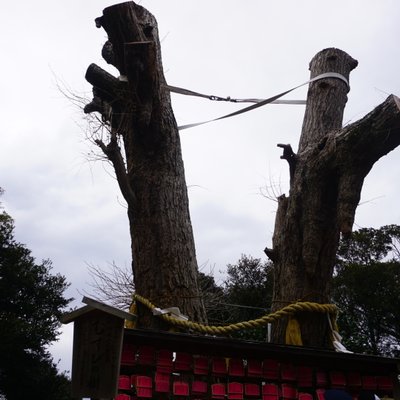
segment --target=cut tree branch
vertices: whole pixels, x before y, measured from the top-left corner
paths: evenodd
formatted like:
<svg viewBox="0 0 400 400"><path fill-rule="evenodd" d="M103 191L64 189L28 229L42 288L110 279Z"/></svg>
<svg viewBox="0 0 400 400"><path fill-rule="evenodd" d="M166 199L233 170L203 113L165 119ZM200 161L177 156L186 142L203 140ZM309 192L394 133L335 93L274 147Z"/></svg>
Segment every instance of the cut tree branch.
<svg viewBox="0 0 400 400"><path fill-rule="evenodd" d="M338 222L341 233L348 236L351 232L356 208L359 202L364 179L374 164L382 157L400 145L400 99L392 94L381 104L359 121L345 128L337 135L333 135L329 141L328 150L333 158L340 155L337 159L338 166L341 171L341 177L338 189Z"/></svg>
<svg viewBox="0 0 400 400"><path fill-rule="evenodd" d="M94 142L101 148L103 152L112 163L115 170L117 180L122 194L129 205L133 206L135 198L134 192L131 188L126 170L125 163L123 158L121 152L115 132L112 132L110 142L106 145L99 139Z"/></svg>
<svg viewBox="0 0 400 400"><path fill-rule="evenodd" d="M283 148L283 155L279 158L287 160L287 161L289 165L290 179L292 182L292 179L294 175L296 165L297 157L296 159L296 154L294 153L290 144L277 144L277 147Z"/></svg>
<svg viewBox="0 0 400 400"><path fill-rule="evenodd" d="M85 79L91 84L98 89L99 89L97 93L101 97L103 101L114 102L119 98L122 87L125 86L122 82L95 64L93 62L88 68L85 75Z"/></svg>
<svg viewBox="0 0 400 400"><path fill-rule="evenodd" d="M360 163L373 166L372 165L382 157L400 145L400 99L394 95L390 95L384 102L379 105L362 119L342 129L339 135L335 138L336 146L347 146L357 151L346 152L352 159L354 163Z"/></svg>
<svg viewBox="0 0 400 400"><path fill-rule="evenodd" d="M264 252L271 261L274 262L276 259L276 254L273 249L266 247L264 250Z"/></svg>

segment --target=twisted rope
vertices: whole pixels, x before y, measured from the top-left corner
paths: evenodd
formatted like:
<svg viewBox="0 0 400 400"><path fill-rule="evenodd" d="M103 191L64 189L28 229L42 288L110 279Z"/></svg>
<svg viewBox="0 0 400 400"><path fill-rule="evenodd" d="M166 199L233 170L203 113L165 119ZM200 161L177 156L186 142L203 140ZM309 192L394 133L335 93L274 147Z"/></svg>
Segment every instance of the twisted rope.
<svg viewBox="0 0 400 400"><path fill-rule="evenodd" d="M250 320L223 326L214 326L206 325L190 321L181 320L167 314L158 315L164 320L174 326L191 329L191 330L205 334L218 335L230 334L237 331L247 329L251 329L264 326L270 323L274 322L283 317L289 316L299 312L306 312L329 313L334 321L337 313L337 307L332 304L322 304L311 302L297 302L286 306L281 309L257 319ZM137 294L133 294L133 299L139 302L152 311L157 307L147 299Z"/></svg>

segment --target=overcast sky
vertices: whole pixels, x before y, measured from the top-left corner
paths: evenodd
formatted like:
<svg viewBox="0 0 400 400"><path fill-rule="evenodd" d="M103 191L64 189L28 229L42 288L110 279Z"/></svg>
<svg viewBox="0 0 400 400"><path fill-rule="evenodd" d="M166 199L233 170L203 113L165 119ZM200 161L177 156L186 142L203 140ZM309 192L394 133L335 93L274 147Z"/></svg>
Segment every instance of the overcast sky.
<svg viewBox="0 0 400 400"><path fill-rule="evenodd" d="M130 242L126 211L111 170L106 164L93 161L92 153L97 151L85 138L86 125L81 112L60 93L59 85L89 99L92 87L83 79L88 65L93 62L117 75L101 58L101 48L106 39L104 30L95 28L94 21L111 2L103 0L23 1L3 3L0 30L2 54L0 86L0 107L2 119L0 150L0 186L6 189L1 201L16 223L16 238L30 248L38 261L49 257L54 263L54 272L63 273L71 284L68 295L77 299L74 304L78 306L89 279L87 263L106 269L112 261L122 266L130 265ZM266 98L307 81L309 77L308 63L317 52L327 47L339 47L360 62L350 77L351 90L343 124L358 120L393 93L400 96L400 56L398 48L400 4L397 0L280 1L254 0L246 2L235 0L143 0L140 4L149 9L158 19L165 74L169 84L220 96ZM277 143L291 143L296 151L305 106L271 105L240 116L184 131L181 136L198 260L206 272L214 270L218 282L222 279L226 264L236 262L242 253L265 259L263 248L271 244L276 204L261 195L262 188L273 183L278 194L287 193L289 173ZM376 164L365 182L361 203L357 211L355 228L400 224L400 173L399 150L395 150ZM173 95L174 112L180 125L217 117L237 109L239 105L215 103L204 100ZM52 351L62 370L71 369L72 327L67 326ZM288 99L306 99L306 87L289 94Z"/></svg>

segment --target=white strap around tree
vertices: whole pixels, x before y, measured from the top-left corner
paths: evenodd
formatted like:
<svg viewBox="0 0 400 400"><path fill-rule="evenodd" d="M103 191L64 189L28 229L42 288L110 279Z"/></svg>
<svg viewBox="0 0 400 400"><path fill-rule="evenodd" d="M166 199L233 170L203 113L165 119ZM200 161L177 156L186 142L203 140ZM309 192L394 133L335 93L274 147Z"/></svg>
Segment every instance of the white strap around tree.
<svg viewBox="0 0 400 400"><path fill-rule="evenodd" d="M189 124L178 127L179 130L187 129L206 124L212 122L232 117L250 111L268 104L306 104L305 100L277 100L289 93L299 88L315 81L327 78L333 78L342 80L349 87L349 81L341 74L333 72L327 72L319 75L297 86L271 97L267 99L233 99L227 96L226 98L212 95L207 95L185 89L172 86L166 86L171 92L186 95L205 98L216 101L223 101L239 103L249 102L256 103L254 104L217 118L201 122Z"/></svg>

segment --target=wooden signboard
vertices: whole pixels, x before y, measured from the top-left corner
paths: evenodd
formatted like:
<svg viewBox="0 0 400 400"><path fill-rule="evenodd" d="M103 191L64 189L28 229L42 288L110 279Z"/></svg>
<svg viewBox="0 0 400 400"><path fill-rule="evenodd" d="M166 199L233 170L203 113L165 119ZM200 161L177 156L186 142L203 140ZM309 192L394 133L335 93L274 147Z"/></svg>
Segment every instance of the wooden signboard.
<svg viewBox="0 0 400 400"><path fill-rule="evenodd" d="M123 335L123 328L124 320L98 310L92 310L74 321L74 343L72 369L72 396L79 398L85 397L98 398L114 398L117 393L117 387L120 363L120 358Z"/></svg>
<svg viewBox="0 0 400 400"><path fill-rule="evenodd" d="M125 319L135 320L135 316L109 306L92 299L84 297L83 302L88 305L63 316L63 323L74 322L74 338L72 372L72 397L80 399L84 397L95 399L111 399L117 395L117 390Z"/></svg>

